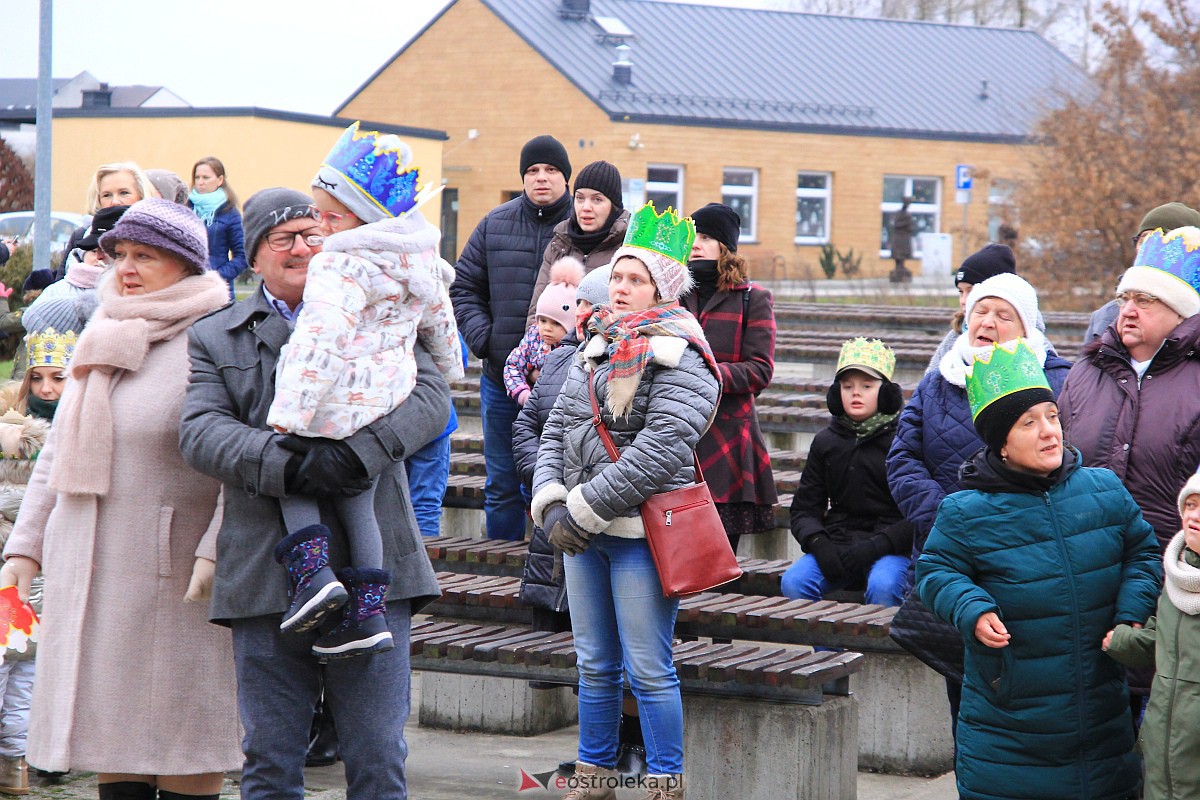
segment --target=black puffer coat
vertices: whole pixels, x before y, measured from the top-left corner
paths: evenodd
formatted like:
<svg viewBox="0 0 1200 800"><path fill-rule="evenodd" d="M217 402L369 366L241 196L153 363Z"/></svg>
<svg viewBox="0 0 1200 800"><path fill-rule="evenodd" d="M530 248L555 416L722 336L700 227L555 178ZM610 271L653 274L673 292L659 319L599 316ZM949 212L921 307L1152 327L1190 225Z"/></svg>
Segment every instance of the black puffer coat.
<svg viewBox="0 0 1200 800"><path fill-rule="evenodd" d="M502 386L502 372L506 359L525 333L527 315L536 278L555 226L565 218L571 206L571 196L566 194L551 206L537 206L524 194L492 210L480 222L466 244L456 266L456 278L449 290L459 328L473 354L482 359L485 375Z"/></svg>
<svg viewBox="0 0 1200 800"><path fill-rule="evenodd" d="M541 434L575 357L579 341L573 330L554 351L548 355L540 375L513 425L514 455L520 479L531 489L536 466ZM564 613L567 609L566 585L561 576L556 580L554 576L554 551L542 527L535 527L530 541L528 557L523 571L520 598L522 604Z"/></svg>

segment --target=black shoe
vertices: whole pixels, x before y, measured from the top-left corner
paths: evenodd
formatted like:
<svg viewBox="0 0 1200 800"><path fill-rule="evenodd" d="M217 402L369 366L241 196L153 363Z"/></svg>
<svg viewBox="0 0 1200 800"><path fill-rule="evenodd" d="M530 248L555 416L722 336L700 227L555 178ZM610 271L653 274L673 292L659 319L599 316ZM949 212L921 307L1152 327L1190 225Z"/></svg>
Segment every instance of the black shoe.
<svg viewBox="0 0 1200 800"><path fill-rule="evenodd" d="M647 775L647 765L645 748L642 746L622 743L619 747L615 769L620 775L643 776Z"/></svg>
<svg viewBox="0 0 1200 800"><path fill-rule="evenodd" d="M568 778L575 774L576 762L577 761L573 760L560 762L557 769L557 773L563 777Z"/></svg>

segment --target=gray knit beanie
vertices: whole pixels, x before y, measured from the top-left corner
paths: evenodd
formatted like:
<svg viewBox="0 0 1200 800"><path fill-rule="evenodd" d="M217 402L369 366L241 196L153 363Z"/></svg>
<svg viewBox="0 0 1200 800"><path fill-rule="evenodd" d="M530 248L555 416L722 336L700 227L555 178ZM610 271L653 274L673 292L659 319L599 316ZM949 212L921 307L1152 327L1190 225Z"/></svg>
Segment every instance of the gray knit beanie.
<svg viewBox="0 0 1200 800"><path fill-rule="evenodd" d="M576 301L583 300L589 302L594 306L609 303L608 285L611 278L612 267L611 263L588 272L579 284L576 291Z"/></svg>
<svg viewBox="0 0 1200 800"><path fill-rule="evenodd" d="M299 191L287 188L276 187L261 190L250 197L243 206L244 251L249 265L253 266L258 247L262 239L276 226L293 219L314 217L313 201L311 197Z"/></svg>
<svg viewBox="0 0 1200 800"><path fill-rule="evenodd" d="M127 241L153 246L178 256L195 274L202 274L208 267L208 252L207 231L204 225L192 210L168 200L157 198L148 198L138 201L129 208L114 227L100 238L100 246L108 255L115 257L115 247L118 241Z"/></svg>
<svg viewBox="0 0 1200 800"><path fill-rule="evenodd" d="M22 325L29 334L39 334L49 329L59 333L75 332L81 333L88 320L85 303L82 307L76 294L72 294L39 302L35 302L26 308L22 316ZM95 290L87 290L86 293L95 296Z"/></svg>

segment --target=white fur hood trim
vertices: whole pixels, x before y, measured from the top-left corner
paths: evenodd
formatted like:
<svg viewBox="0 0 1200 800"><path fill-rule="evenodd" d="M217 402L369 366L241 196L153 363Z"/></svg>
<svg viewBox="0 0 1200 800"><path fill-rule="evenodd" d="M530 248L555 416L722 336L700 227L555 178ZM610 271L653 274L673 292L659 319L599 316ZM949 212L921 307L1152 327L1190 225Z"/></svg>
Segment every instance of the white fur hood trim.
<svg viewBox="0 0 1200 800"><path fill-rule="evenodd" d="M654 355L653 362L672 369L677 367L688 345L686 340L678 337L670 336L651 336L648 340ZM599 335L594 335L588 340L581 353L581 359L585 370L590 371L594 368L595 364L605 356L608 344L608 340Z"/></svg>

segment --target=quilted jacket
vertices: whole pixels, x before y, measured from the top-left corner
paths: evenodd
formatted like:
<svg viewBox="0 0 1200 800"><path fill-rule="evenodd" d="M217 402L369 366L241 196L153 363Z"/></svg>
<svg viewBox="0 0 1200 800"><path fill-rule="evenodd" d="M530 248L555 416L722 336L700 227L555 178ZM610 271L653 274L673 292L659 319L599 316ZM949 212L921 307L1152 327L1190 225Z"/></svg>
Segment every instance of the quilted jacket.
<svg viewBox="0 0 1200 800"><path fill-rule="evenodd" d="M533 522L541 527L545 509L555 502L565 502L574 520L588 531L632 538L645 536L638 508L647 497L694 483L693 451L712 418L719 398L719 383L698 352L680 338L653 336L649 340L656 357L647 367L636 390L629 415L614 417L607 406L609 364L603 336L593 336L577 352L584 357L572 364L543 431L534 478ZM588 382L593 375L602 418L621 456L614 464L593 424Z"/></svg>
<svg viewBox="0 0 1200 800"><path fill-rule="evenodd" d="M1108 470L1081 467L1078 452L1068 449L1064 466L1043 491L1018 486L982 454L963 470L968 489L945 498L916 569L916 591L929 608L958 629L966 643L964 685L957 729L956 772L960 797L974 799L1062 800L1069 797L1102 800L1133 797L1140 783L1140 765L1133 749L1133 730L1123 669L1100 650L1103 637L1118 622L1144 622L1154 609L1162 571L1153 531L1120 481ZM980 644L974 635L977 619L985 612L997 612L1011 636L1008 646L994 649Z"/></svg>
<svg viewBox="0 0 1200 800"><path fill-rule="evenodd" d="M571 206L571 196L568 192L555 205L539 207L524 194L495 208L482 219L466 243L456 266L456 280L450 288L456 319L472 353L483 360L484 373L496 386L503 385L502 372L506 359L524 334L535 281L555 226L565 218Z"/></svg>
<svg viewBox="0 0 1200 800"><path fill-rule="evenodd" d="M915 525L914 557L920 554L925 538L931 529L939 505L947 495L960 489L959 468L984 446L973 427L970 409L965 390L948 382L940 373L935 371L924 376L900 416L896 434L887 458L888 483L895 501L908 520ZM1051 387L1057 396L1061 391L1071 364L1061 357L1049 354L1044 366Z"/></svg>
<svg viewBox="0 0 1200 800"><path fill-rule="evenodd" d="M1200 315L1181 322L1159 349L1140 384L1113 327L1105 330L1100 340L1086 347L1080 361L1071 370L1060 400L1063 423L1070 442L1082 452L1086 466L1108 467L1121 478L1155 530L1162 549L1181 526L1176 500L1180 488L1200 465Z"/></svg>

